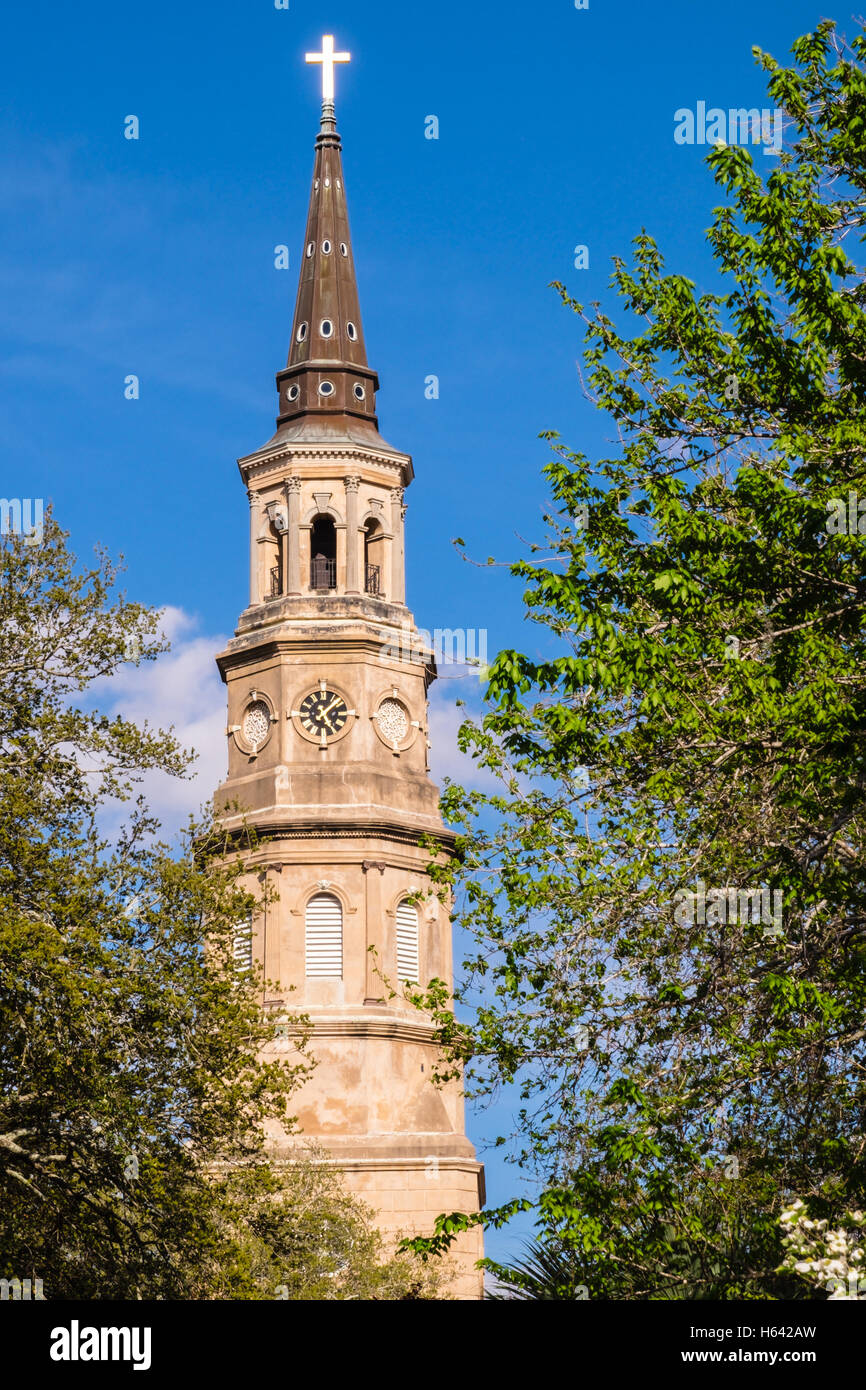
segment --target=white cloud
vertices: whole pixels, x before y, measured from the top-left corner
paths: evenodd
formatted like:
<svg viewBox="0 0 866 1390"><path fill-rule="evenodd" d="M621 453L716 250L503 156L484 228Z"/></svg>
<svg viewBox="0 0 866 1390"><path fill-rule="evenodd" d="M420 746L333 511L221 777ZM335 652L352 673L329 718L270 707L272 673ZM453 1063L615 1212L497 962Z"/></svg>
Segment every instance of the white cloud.
<svg viewBox="0 0 866 1390"><path fill-rule="evenodd" d="M472 758L458 749L457 735L460 725L468 718L478 720L483 712L477 671L464 677L437 681L431 689L428 715L431 773L438 784L447 776L453 781L477 790L490 790L498 785L497 780L489 770L479 768ZM456 708L456 702L459 698L465 702L464 707Z"/></svg>
<svg viewBox="0 0 866 1390"><path fill-rule="evenodd" d="M97 704L107 715L121 715L141 726L145 721L152 727L168 730L171 726L178 743L198 755L190 758L191 777L180 779L157 773L148 774L140 785L152 812L162 821L167 832L175 830L211 798L218 784L225 779L227 762L225 690L213 657L226 643L225 635L199 633L197 618L171 606L162 611L162 629L172 648L153 662L123 666L113 678L96 683L92 690Z"/></svg>

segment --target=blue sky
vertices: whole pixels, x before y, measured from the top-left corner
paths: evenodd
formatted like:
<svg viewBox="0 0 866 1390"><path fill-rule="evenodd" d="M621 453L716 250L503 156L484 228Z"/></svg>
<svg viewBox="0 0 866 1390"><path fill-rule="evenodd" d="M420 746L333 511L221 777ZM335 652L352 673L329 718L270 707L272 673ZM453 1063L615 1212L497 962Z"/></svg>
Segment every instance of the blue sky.
<svg viewBox="0 0 866 1390"><path fill-rule="evenodd" d="M379 414L383 436L415 457L416 480L407 496L408 601L422 627L487 629L489 651L511 644L535 651L544 634L523 620L519 587L503 570L468 567L450 544L460 534L475 558L515 559L542 533L544 428L587 452L607 453L611 427L581 395L578 379L579 323L547 285L559 278L583 301L612 301L609 264L644 226L660 243L669 267L708 288L714 277L703 235L718 199L700 148L674 144L674 111L683 106L769 106L750 48L756 43L779 57L826 12L805 1L592 0L584 12L568 0L535 3L319 4L298 0L278 11L271 0L128 4L93 2L86 6L18 6L5 14L0 119L0 394L3 460L0 494L50 499L82 558L98 541L125 555L129 595L169 611L176 651L155 671L129 673L114 694L126 709L175 724L202 752L198 782L156 795L168 817L205 797L224 771L222 689L210 659L247 601L247 504L235 463L272 434L276 400L273 375L285 363L318 120L319 75L302 60L327 31L353 58L337 75L337 110L368 354L380 377ZM432 710L437 770L456 772L454 699L475 682L442 681ZM488 1196L501 1201L520 1186L491 1155ZM518 1245L518 1228L487 1240L498 1258ZM471 1120L475 1141L497 1130L495 1115ZM274 269L274 246L290 246L290 270ZM124 117L139 116L140 140L123 139ZM124 399L124 378L140 377L140 400ZM428 374L440 377L439 400L424 399ZM439 140L424 139L425 116L439 118ZM575 246L589 247L589 269L574 269Z"/></svg>

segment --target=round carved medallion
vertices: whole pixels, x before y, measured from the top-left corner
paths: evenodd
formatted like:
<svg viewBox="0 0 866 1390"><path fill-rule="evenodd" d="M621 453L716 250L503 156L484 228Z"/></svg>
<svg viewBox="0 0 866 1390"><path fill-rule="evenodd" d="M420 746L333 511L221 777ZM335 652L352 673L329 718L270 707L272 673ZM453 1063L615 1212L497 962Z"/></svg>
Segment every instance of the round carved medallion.
<svg viewBox="0 0 866 1390"><path fill-rule="evenodd" d="M254 749L260 747L265 741L270 731L271 718L269 709L264 701L258 700L249 705L244 714L242 726L243 739Z"/></svg>
<svg viewBox="0 0 866 1390"><path fill-rule="evenodd" d="M399 756L412 745L419 731L419 721L412 719L408 705L399 697L397 689L392 688L390 692L383 692L372 718L375 731L378 738L395 756Z"/></svg>
<svg viewBox="0 0 866 1390"><path fill-rule="evenodd" d="M410 727L408 712L402 703L394 699L389 698L382 701L378 710L378 728L384 738L396 746L402 744L406 737Z"/></svg>

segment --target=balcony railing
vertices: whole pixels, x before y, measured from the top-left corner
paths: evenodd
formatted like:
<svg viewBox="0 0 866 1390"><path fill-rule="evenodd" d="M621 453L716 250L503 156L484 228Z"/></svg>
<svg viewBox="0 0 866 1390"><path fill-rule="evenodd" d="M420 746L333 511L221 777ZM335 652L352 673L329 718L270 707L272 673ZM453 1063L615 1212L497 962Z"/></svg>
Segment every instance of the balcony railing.
<svg viewBox="0 0 866 1390"><path fill-rule="evenodd" d="M365 591L370 594L377 595L380 593L380 566L369 563L365 565Z"/></svg>
<svg viewBox="0 0 866 1390"><path fill-rule="evenodd" d="M269 597L273 598L280 597L282 592L282 579L280 565L270 568L270 590Z"/></svg>
<svg viewBox="0 0 866 1390"><path fill-rule="evenodd" d="M311 562L311 587L315 590L329 590L336 588L336 559L322 556L315 556Z"/></svg>

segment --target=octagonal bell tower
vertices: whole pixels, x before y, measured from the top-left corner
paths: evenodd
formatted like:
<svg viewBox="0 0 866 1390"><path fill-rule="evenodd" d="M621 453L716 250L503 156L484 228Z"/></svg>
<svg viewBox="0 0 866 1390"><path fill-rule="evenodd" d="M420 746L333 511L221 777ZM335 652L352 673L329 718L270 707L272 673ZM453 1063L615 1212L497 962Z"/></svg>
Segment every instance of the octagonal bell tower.
<svg viewBox="0 0 866 1390"><path fill-rule="evenodd" d="M437 790L428 773L427 693L436 669L404 600L404 492L413 479L412 459L381 438L376 412L377 375L367 363L346 202L339 134L326 81L288 362L276 377L279 399L276 433L263 447L239 459L250 515L250 593L233 638L216 660L228 691L228 776L216 794L217 810L229 830L244 818L262 835L255 866L279 896L252 925L252 954L274 987L262 999L266 1010L301 1010L311 1018L316 1069L294 1102L300 1129L327 1151L351 1187L375 1209L380 1230L395 1235L429 1231L439 1211L477 1211L483 1202L483 1171L464 1132L463 1101L457 1085L439 1090L430 1081L436 1057L432 1026L385 983L453 976L449 912L434 899L413 901L425 888L430 851L419 843L426 835L448 856L454 841L440 819ZM471 1233L456 1250L455 1295L480 1298L480 1233ZM277 1156L292 1160L292 1140L274 1131L269 1140Z"/></svg>

